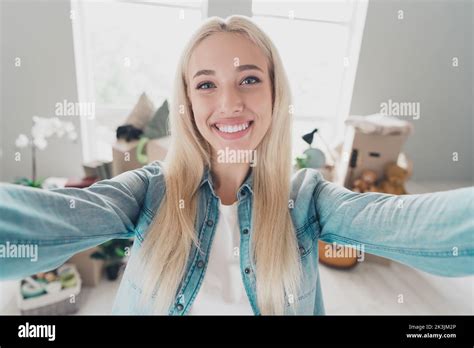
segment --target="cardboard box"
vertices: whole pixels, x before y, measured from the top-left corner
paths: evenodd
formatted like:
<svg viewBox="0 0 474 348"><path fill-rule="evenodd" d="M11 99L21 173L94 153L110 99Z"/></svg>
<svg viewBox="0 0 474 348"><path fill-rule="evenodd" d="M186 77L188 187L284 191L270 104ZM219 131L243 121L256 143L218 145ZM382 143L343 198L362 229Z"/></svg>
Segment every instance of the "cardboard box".
<svg viewBox="0 0 474 348"><path fill-rule="evenodd" d="M80 275L81 275L82 283L85 286L89 286L93 287L98 285L102 277L102 274L104 262L101 260L93 259L89 256L93 253L99 250L97 247L85 250L71 257L67 262L75 265Z"/></svg>
<svg viewBox="0 0 474 348"><path fill-rule="evenodd" d="M379 178L384 176L384 169L385 165L391 162L397 162L399 155L408 135L405 134L395 135L366 134L359 131L352 126L347 126L342 152L342 157L339 163L337 173L337 183L346 187L350 187L350 183L355 179L359 177L363 170L368 169L373 170ZM351 163L356 166L351 169Z"/></svg>
<svg viewBox="0 0 474 348"><path fill-rule="evenodd" d="M127 171L137 169L143 167L144 164L140 163L137 158L137 150L138 140L128 142L119 138L113 146L113 156L112 171L113 177ZM170 136L161 138L149 140L146 146L146 151L148 159L148 164L156 160L164 160L168 151L170 140Z"/></svg>
<svg viewBox="0 0 474 348"><path fill-rule="evenodd" d="M161 161L165 159L170 143L170 141L171 137L170 136L151 140L147 143L146 148L148 158L148 162L150 163L156 160L160 160Z"/></svg>
<svg viewBox="0 0 474 348"><path fill-rule="evenodd" d="M112 150L113 150L112 175L114 177L126 171L133 170L143 166L138 162L136 154L136 148L138 144L138 140L128 142L123 139L119 139L113 146Z"/></svg>

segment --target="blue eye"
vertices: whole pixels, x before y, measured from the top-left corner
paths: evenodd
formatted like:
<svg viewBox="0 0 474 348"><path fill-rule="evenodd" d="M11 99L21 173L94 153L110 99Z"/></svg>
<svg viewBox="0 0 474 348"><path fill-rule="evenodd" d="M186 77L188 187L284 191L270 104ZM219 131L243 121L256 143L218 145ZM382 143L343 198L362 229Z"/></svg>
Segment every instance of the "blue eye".
<svg viewBox="0 0 474 348"><path fill-rule="evenodd" d="M260 82L260 79L256 77L252 76L250 76L246 78L242 81L242 84L254 84ZM244 82L247 81L252 81L254 82L246 83Z"/></svg>
<svg viewBox="0 0 474 348"><path fill-rule="evenodd" d="M198 89L207 89L212 88L208 86L213 85L213 83L211 82L205 82L200 84L195 88ZM206 86L208 87L205 87Z"/></svg>

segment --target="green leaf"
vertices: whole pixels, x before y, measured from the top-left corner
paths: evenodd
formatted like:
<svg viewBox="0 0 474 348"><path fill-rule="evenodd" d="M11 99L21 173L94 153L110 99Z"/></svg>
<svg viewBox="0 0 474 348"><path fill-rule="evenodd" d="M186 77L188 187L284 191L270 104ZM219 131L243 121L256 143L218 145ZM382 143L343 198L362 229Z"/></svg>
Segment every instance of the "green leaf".
<svg viewBox="0 0 474 348"><path fill-rule="evenodd" d="M41 188L43 180L42 179L32 180L25 177L21 177L23 178L16 179L14 182L15 184L32 187L37 188Z"/></svg>
<svg viewBox="0 0 474 348"><path fill-rule="evenodd" d="M123 257L125 256L125 253L123 249L121 248L116 248L115 251L116 255L122 258Z"/></svg>

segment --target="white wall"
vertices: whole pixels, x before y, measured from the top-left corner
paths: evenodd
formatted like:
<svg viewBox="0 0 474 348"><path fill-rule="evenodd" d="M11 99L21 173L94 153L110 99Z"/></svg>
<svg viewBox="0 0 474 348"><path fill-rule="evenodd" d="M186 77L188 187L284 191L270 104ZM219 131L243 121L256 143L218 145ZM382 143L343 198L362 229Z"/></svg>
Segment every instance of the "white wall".
<svg viewBox="0 0 474 348"><path fill-rule="evenodd" d="M414 121L415 133L407 142L405 149L414 161L414 180L473 180L473 112L472 71L473 55L472 29L473 8L472 1L389 1L371 0L369 6L352 101L351 114L366 115L380 111L380 103L388 101L410 101L420 102L421 108L420 119ZM459 68L452 67L452 57L459 57ZM452 152L459 152L459 162L452 162ZM403 10L403 20L398 20L398 10Z"/></svg>
<svg viewBox="0 0 474 348"><path fill-rule="evenodd" d="M33 115L54 117L55 104L65 99L73 102L77 101L76 83L71 25L69 16L70 12L70 1L23 1L1 0L1 73L1 136L2 158L0 162L0 180L11 181L17 176L31 176L31 156L29 151L22 150L22 161L16 163L14 156L16 150L14 142L19 133L29 134L31 128ZM38 177L58 176L71 177L82 177L81 143L73 144L66 140L53 139L45 152L40 152L37 158ZM73 116L66 119L74 123L79 134L80 130L79 120ZM15 67L15 57L21 57L21 67Z"/></svg>
<svg viewBox="0 0 474 348"><path fill-rule="evenodd" d="M252 0L208 0L208 7L207 16L210 17L217 16L223 18L236 14L243 15L250 17L252 16Z"/></svg>

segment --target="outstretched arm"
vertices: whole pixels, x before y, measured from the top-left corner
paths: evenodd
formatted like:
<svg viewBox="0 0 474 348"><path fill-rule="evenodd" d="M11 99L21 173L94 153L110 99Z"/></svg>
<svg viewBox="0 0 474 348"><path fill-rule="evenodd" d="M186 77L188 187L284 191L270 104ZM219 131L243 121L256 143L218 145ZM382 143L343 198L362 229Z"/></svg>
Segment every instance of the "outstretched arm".
<svg viewBox="0 0 474 348"><path fill-rule="evenodd" d="M356 193L324 180L321 176L314 192L316 210L319 216L320 228L320 239L326 242L362 248L367 252L391 259L434 274L445 276L462 276L474 274L474 187L426 194L400 196L378 193Z"/></svg>
<svg viewBox="0 0 474 348"><path fill-rule="evenodd" d="M155 162L140 169L126 172L111 179L100 181L85 189L69 188L45 190L9 184L0 184L0 279L20 277L55 268L62 264L73 254L115 238L128 238L133 236L135 225L141 209L151 176L160 174L161 170L158 164ZM23 256L36 252L37 256L19 257L19 253L15 256L12 252L22 250Z"/></svg>

